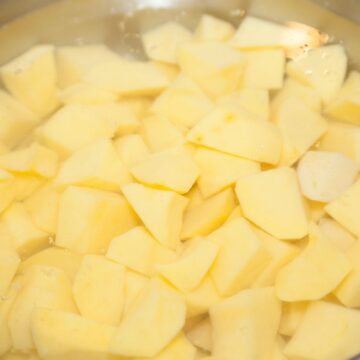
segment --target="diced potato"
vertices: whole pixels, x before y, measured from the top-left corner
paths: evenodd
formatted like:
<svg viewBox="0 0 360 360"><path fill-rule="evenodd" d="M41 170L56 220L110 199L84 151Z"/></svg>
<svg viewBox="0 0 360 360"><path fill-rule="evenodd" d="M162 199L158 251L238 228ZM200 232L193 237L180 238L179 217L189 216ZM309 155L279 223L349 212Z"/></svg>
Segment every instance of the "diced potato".
<svg viewBox="0 0 360 360"><path fill-rule="evenodd" d="M284 354L284 350L286 345L286 341L280 336L278 336L276 340L271 360L287 360L287 358Z"/></svg>
<svg viewBox="0 0 360 360"><path fill-rule="evenodd" d="M187 317L188 319L206 314L212 306L220 302L222 298L217 290L211 277L207 275L198 287L192 291L185 294L184 296L187 309Z"/></svg>
<svg viewBox="0 0 360 360"><path fill-rule="evenodd" d="M58 84L62 89L79 82L83 76L97 65L110 62L119 59L118 55L111 51L110 49L103 45L88 45L84 46L64 46L56 49L56 57L58 73Z"/></svg>
<svg viewBox="0 0 360 360"><path fill-rule="evenodd" d="M148 111L152 103L153 102L151 97L139 96L132 96L128 97L122 97L118 100L120 104L125 106L133 112L139 119L143 119L148 113Z"/></svg>
<svg viewBox="0 0 360 360"><path fill-rule="evenodd" d="M340 153L319 151L309 151L303 156L298 165L297 170L300 187L304 196L314 201L327 202L334 200L344 193L354 182L359 171L359 167L354 161Z"/></svg>
<svg viewBox="0 0 360 360"><path fill-rule="evenodd" d="M150 276L154 274L154 266L158 261L162 262L161 256L166 252L172 253L171 251L163 247L148 233L144 227L138 226L123 234L113 239L110 244L106 256L112 260L118 262L135 271L145 275Z"/></svg>
<svg viewBox="0 0 360 360"><path fill-rule="evenodd" d="M5 296L12 281L18 269L20 263L20 259L17 253L14 249L8 248L0 248L0 300Z"/></svg>
<svg viewBox="0 0 360 360"><path fill-rule="evenodd" d="M52 177L56 174L58 166L58 155L53 151L43 146L36 143L33 143L30 147L23 149L13 151L0 156L0 168L16 173L29 174L33 174L48 178Z"/></svg>
<svg viewBox="0 0 360 360"><path fill-rule="evenodd" d="M319 150L339 152L342 153L355 161L360 166L360 128L357 126L352 126L352 125L339 122L330 121L328 130L321 139L319 146Z"/></svg>
<svg viewBox="0 0 360 360"><path fill-rule="evenodd" d="M15 179L14 177L13 189L15 193L15 200L18 201L23 201L25 200L29 197L43 185L45 184L45 179L42 178L34 175L22 174L16 174Z"/></svg>
<svg viewBox="0 0 360 360"><path fill-rule="evenodd" d="M200 348L205 351L210 352L212 351L212 328L211 323L209 318L205 318L193 327L186 334L187 338L189 339L192 344L199 348Z"/></svg>
<svg viewBox="0 0 360 360"><path fill-rule="evenodd" d="M357 214L359 214L360 208L360 180L357 180L349 189L338 198L328 204L325 208L326 212L338 222L353 234L360 238L360 223Z"/></svg>
<svg viewBox="0 0 360 360"><path fill-rule="evenodd" d="M56 230L58 213L58 206L60 198L60 194L54 186L53 183L48 183L41 187L37 190L30 196L24 201L24 205L35 225L41 230L51 234L55 234Z"/></svg>
<svg viewBox="0 0 360 360"><path fill-rule="evenodd" d="M213 280L220 294L224 296L231 296L244 289L250 286L254 280L269 262L270 258L261 241L252 230L249 224L243 218L233 220L209 235L208 239L219 246L219 253L210 271Z"/></svg>
<svg viewBox="0 0 360 360"><path fill-rule="evenodd" d="M129 135L123 136L119 138L114 142L115 148L120 158L126 166L129 169L143 161L147 158L150 152L141 135L137 134L131 134Z"/></svg>
<svg viewBox="0 0 360 360"><path fill-rule="evenodd" d="M63 187L70 185L75 185L92 187L104 190L119 192L122 185L131 182L132 178L119 157L113 144L110 139L104 138L95 141L89 145L82 148L73 153L74 154L62 163L58 174L54 181L56 185ZM0 162L1 165L1 157Z"/></svg>
<svg viewBox="0 0 360 360"><path fill-rule="evenodd" d="M85 318L109 325L117 326L120 322L123 311L124 299L125 267L122 265L109 260L102 256L96 255L86 255L83 258L73 284L73 292L75 301L80 312Z"/></svg>
<svg viewBox="0 0 360 360"><path fill-rule="evenodd" d="M127 269L125 273L125 296L124 311L124 315L126 315L136 301L137 298L142 292L148 283L149 282L149 278L129 269Z"/></svg>
<svg viewBox="0 0 360 360"><path fill-rule="evenodd" d="M189 192L185 195L189 200L188 207L187 205L187 210L189 210L203 203L204 202L204 198L197 184L195 184Z"/></svg>
<svg viewBox="0 0 360 360"><path fill-rule="evenodd" d="M305 207L307 211L308 215L308 218L312 221L316 223L323 217L326 216L325 207L326 204L322 202L314 201L308 199L304 199L305 201Z"/></svg>
<svg viewBox="0 0 360 360"><path fill-rule="evenodd" d="M14 176L8 172L4 170L0 169L0 213L2 213L14 200L16 196L16 193L14 187Z"/></svg>
<svg viewBox="0 0 360 360"><path fill-rule="evenodd" d="M170 21L146 32L142 36L142 42L147 56L151 59L173 64L177 64L177 58L176 53L178 45L191 40L192 36L191 32L180 24L173 21Z"/></svg>
<svg viewBox="0 0 360 360"><path fill-rule="evenodd" d="M169 248L176 249L180 243L180 233L183 220L183 213L187 205L188 201L185 197L181 196L176 193L143 186L143 185L134 183L123 186L122 191L127 199L147 228L160 243Z"/></svg>
<svg viewBox="0 0 360 360"><path fill-rule="evenodd" d="M118 328L110 344L110 352L119 356L142 357L152 357L156 355L168 345L176 336L183 326L185 321L186 309L183 300L175 293L156 282L153 280L137 299L135 303L126 315Z"/></svg>
<svg viewBox="0 0 360 360"><path fill-rule="evenodd" d="M153 61L151 62L171 83L173 81L178 77L180 70L178 66L174 64L171 64L159 61Z"/></svg>
<svg viewBox="0 0 360 360"><path fill-rule="evenodd" d="M300 100L310 108L316 112L320 112L322 107L322 100L320 96L314 88L305 85L291 78L286 78L282 88L277 94L273 100L271 105L272 111L276 112L278 109L287 98L292 97L298 98Z"/></svg>
<svg viewBox="0 0 360 360"><path fill-rule="evenodd" d="M287 64L287 74L291 77L305 84L313 87L321 96L324 103L328 104L336 98L343 84L346 75L347 65L347 57L344 48L340 45L329 45L316 49L311 49L306 54L294 59Z"/></svg>
<svg viewBox="0 0 360 360"><path fill-rule="evenodd" d="M297 331L294 336L287 345L284 352L289 358L305 358L317 360L326 360L349 359L356 355L360 352L360 315L358 311L344 308L338 305L319 301L311 304L308 309Z"/></svg>
<svg viewBox="0 0 360 360"><path fill-rule="evenodd" d="M143 120L141 132L145 142L151 151L156 152L180 145L184 145L185 141L184 137L181 131L172 123L168 119L156 116L151 116Z"/></svg>
<svg viewBox="0 0 360 360"><path fill-rule="evenodd" d="M105 253L110 242L113 237L125 232L132 228L138 224L138 219L123 196L117 194L99 190L70 186L65 191L60 198L56 242L57 246L66 248L81 253Z"/></svg>
<svg viewBox="0 0 360 360"><path fill-rule="evenodd" d="M261 121L257 121L249 115L243 112L234 111L224 106L220 106L213 111L195 126L187 135L187 140L193 143L211 148L227 153L252 160L273 164L278 163L281 153L282 141L280 132L275 125L269 122Z"/></svg>
<svg viewBox="0 0 360 360"><path fill-rule="evenodd" d="M23 261L21 263L18 270L18 273L25 274L29 272L33 267L38 266L45 266L58 268L64 271L72 283L81 264L82 256L74 252L69 251L69 250L56 247L50 247L35 254Z"/></svg>
<svg viewBox="0 0 360 360"><path fill-rule="evenodd" d="M277 48L281 47L287 49L291 49L299 47L307 43L308 39L308 36L306 32L300 29L295 29L272 22L251 16L247 16L242 22L231 42L232 46L245 50L252 50L264 48Z"/></svg>
<svg viewBox="0 0 360 360"><path fill-rule="evenodd" d="M327 115L329 115L339 120L355 124L360 125L360 72L352 71L349 76L335 101L329 104L325 111Z"/></svg>
<svg viewBox="0 0 360 360"><path fill-rule="evenodd" d="M195 162L190 155L186 152L184 148L180 147L181 148L175 148L160 152L158 152L148 157L143 161L136 165L131 170L131 174L139 181L148 185L168 189L183 194L188 192L194 184L200 173L200 172Z"/></svg>
<svg viewBox="0 0 360 360"><path fill-rule="evenodd" d="M236 206L227 219L225 223L226 224L236 219L241 218L244 216L243 212L240 206Z"/></svg>
<svg viewBox="0 0 360 360"><path fill-rule="evenodd" d="M34 344L31 329L31 323L32 313L35 308L41 306L51 309L62 310L72 312L77 312L76 306L73 300L70 281L64 272L56 268L39 266L41 267L34 267L27 278L23 288L17 297L11 309L8 322L14 349L25 352L34 349Z"/></svg>
<svg viewBox="0 0 360 360"><path fill-rule="evenodd" d="M194 39L198 41L215 41L224 42L230 39L234 35L235 31L234 26L230 23L218 18L208 14L202 15L202 16L194 33Z"/></svg>
<svg viewBox="0 0 360 360"><path fill-rule="evenodd" d="M347 255L352 265L352 270L340 285L334 292L335 295L340 302L348 307L360 308L360 247L360 243L358 239L347 251Z"/></svg>
<svg viewBox="0 0 360 360"><path fill-rule="evenodd" d="M214 243L204 240L202 240L195 244L185 251L184 254L174 261L167 264L160 264L156 266L156 268L160 274L173 284L175 287L184 292L188 292L193 290L200 284L212 265L218 253L218 246Z"/></svg>
<svg viewBox="0 0 360 360"><path fill-rule="evenodd" d="M202 203L186 211L184 215L184 223L181 232L181 239L188 239L197 236L203 236L207 235L223 224L232 211L235 207L235 197L232 189L225 189L224 191L207 199Z"/></svg>
<svg viewBox="0 0 360 360"><path fill-rule="evenodd" d="M210 311L210 316L213 327L213 355L215 359L228 360L251 360L255 359L264 360L268 359L273 349L281 316L281 305L279 300L275 296L274 288L263 288L243 291L236 295L227 299L212 307ZM261 340L261 346L258 345Z"/></svg>
<svg viewBox="0 0 360 360"><path fill-rule="evenodd" d="M92 104L92 105L115 102L117 100L117 96L115 93L97 87L90 84L82 83L77 83L68 87L67 87L58 94L60 101L64 104L71 104L75 103L82 104Z"/></svg>
<svg viewBox="0 0 360 360"><path fill-rule="evenodd" d="M282 311L282 315L279 329L279 333L284 336L291 337L295 334L297 330L300 325L303 318L310 302L291 302L289 303L283 303Z"/></svg>
<svg viewBox="0 0 360 360"><path fill-rule="evenodd" d="M11 148L19 144L38 123L38 120L35 115L27 107L4 91L0 89L0 140L7 146Z"/></svg>
<svg viewBox="0 0 360 360"><path fill-rule="evenodd" d="M324 236L319 228L315 225L311 223L310 230L310 240L305 250L291 262L279 271L276 280L276 291L277 295L281 300L291 302L298 301L317 300L322 298L334 290L351 270L351 266L349 261L346 256L331 244Z"/></svg>
<svg viewBox="0 0 360 360"><path fill-rule="evenodd" d="M185 75L181 74L154 102L149 110L159 116L168 119L181 129L187 130L193 126L212 109L213 105L212 103L195 82Z"/></svg>
<svg viewBox="0 0 360 360"><path fill-rule="evenodd" d="M5 87L17 98L25 105L40 116L45 117L55 110L59 104L56 91L57 79L57 72L54 53L54 47L50 45L37 45L9 63L0 68L0 73Z"/></svg>
<svg viewBox="0 0 360 360"><path fill-rule="evenodd" d="M346 252L354 245L356 241L357 241L353 235L335 221L328 218L324 217L319 220L318 226L326 237L328 241L329 241L336 247L341 251Z"/></svg>
<svg viewBox="0 0 360 360"><path fill-rule="evenodd" d="M264 50L248 52L246 53L247 63L243 81L243 85L245 88L266 89L280 89L283 85L285 69L285 54L283 50L279 49L270 49L268 50Z"/></svg>
<svg viewBox="0 0 360 360"><path fill-rule="evenodd" d="M261 230L255 227L252 227L256 235L263 243L264 248L268 253L271 258L269 263L268 263L263 271L261 271L252 284L252 288L257 288L271 286L275 285L276 276L278 272L282 267L286 265L291 261L298 255L299 251L297 247L293 245L279 240L275 238Z"/></svg>
<svg viewBox="0 0 360 360"><path fill-rule="evenodd" d="M48 246L49 242L49 235L45 232L36 227L26 209L22 203L14 203L11 207L6 210L3 215L2 220L7 230L12 242L20 257L25 258L42 249Z"/></svg>
<svg viewBox="0 0 360 360"><path fill-rule="evenodd" d="M209 149L200 147L196 152L195 156L195 160L200 169L200 176L197 182L200 190L204 197L211 196L229 186L234 184L239 178L260 172L260 164L255 162Z"/></svg>
<svg viewBox="0 0 360 360"><path fill-rule="evenodd" d="M311 109L302 101L294 97L289 97L282 102L274 116L274 121L282 133L283 139L283 147L280 161L280 165L286 165L291 166L313 145L314 145L319 138L327 132L327 122L322 116Z"/></svg>
<svg viewBox="0 0 360 360"><path fill-rule="evenodd" d="M300 239L307 235L308 231L308 222L295 171L290 168L285 167L266 171L239 179L236 186L236 192L242 209L246 217L262 229L277 238L283 240L293 240Z"/></svg>
<svg viewBox="0 0 360 360"><path fill-rule="evenodd" d="M189 42L178 47L178 61L181 69L189 76L198 83L201 88L210 96L214 98L231 93L239 87L243 76L246 60L245 56L232 48L226 44L219 42Z"/></svg>
<svg viewBox="0 0 360 360"><path fill-rule="evenodd" d="M8 147L2 142L0 140L0 155L2 155L10 151Z"/></svg>
<svg viewBox="0 0 360 360"><path fill-rule="evenodd" d="M58 360L62 359L73 360L104 360L108 359L108 346L115 332L115 328L104 324L100 324L94 321L85 318L78 315L56 309L49 309L44 307L35 309L32 319L31 327L37 351L43 360Z"/></svg>
<svg viewBox="0 0 360 360"><path fill-rule="evenodd" d="M155 65L149 62L145 62L131 61L119 59L96 66L87 73L84 77L84 81L88 83L103 89L114 92L119 95L129 96L148 95L155 95L159 93L169 85L170 81Z"/></svg>
<svg viewBox="0 0 360 360"><path fill-rule="evenodd" d="M255 116L260 119L265 120L269 120L270 108L270 102L269 91L264 89L246 89L241 89L241 90L219 98L217 101L217 105L224 106L233 107L234 109L239 108L244 110Z"/></svg>

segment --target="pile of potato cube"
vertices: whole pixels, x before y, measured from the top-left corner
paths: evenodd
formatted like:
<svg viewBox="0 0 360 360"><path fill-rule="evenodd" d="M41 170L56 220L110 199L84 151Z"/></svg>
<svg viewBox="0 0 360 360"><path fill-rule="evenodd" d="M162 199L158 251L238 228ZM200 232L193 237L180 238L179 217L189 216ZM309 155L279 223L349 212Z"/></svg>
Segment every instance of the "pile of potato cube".
<svg viewBox="0 0 360 360"><path fill-rule="evenodd" d="M130 360L206 360L345 360L360 353L360 183L360 72L348 70L348 58L342 45L332 44L308 50L309 33L249 16L236 29L229 23L205 14L194 32L172 21L142 34L147 62L120 56L104 45L68 46L37 45L0 68L3 89L0 93L0 358L4 360ZM305 51L290 60L287 55L301 46Z"/></svg>

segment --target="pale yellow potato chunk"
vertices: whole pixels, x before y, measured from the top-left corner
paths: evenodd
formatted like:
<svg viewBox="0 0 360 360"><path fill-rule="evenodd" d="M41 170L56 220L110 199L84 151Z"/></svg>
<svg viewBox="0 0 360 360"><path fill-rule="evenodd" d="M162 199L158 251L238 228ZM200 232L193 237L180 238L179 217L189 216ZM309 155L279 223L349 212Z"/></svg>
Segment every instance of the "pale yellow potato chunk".
<svg viewBox="0 0 360 360"><path fill-rule="evenodd" d="M290 303L284 302L282 308L282 315L280 324L279 329L279 333L284 336L292 337L296 332L299 327L308 307L311 302L288 302Z"/></svg>
<svg viewBox="0 0 360 360"><path fill-rule="evenodd" d="M15 250L16 249L3 247L1 245L0 252L0 298L5 297L6 293L18 269L21 260Z"/></svg>
<svg viewBox="0 0 360 360"><path fill-rule="evenodd" d="M219 253L210 271L211 276L215 284L217 289L222 296L231 296L244 289L250 286L255 279L270 261L270 257L261 241L253 231L248 223L242 218L231 221L208 236L208 239L219 246Z"/></svg>
<svg viewBox="0 0 360 360"><path fill-rule="evenodd" d="M110 242L113 237L129 230L138 224L138 220L135 214L123 196L118 194L93 189L70 186L65 191L60 198L56 242L57 246L66 248L83 254L90 253L105 253Z"/></svg>
<svg viewBox="0 0 360 360"><path fill-rule="evenodd" d="M309 307L297 331L285 348L284 353L290 358L305 358L317 360L328 360L349 359L356 355L360 352L360 339L359 335L360 321L360 315L357 310L348 309L338 305L320 301L318 302L313 302Z"/></svg>
<svg viewBox="0 0 360 360"><path fill-rule="evenodd" d="M6 171L1 169L0 172L0 213L2 213L14 200L16 196L16 193L14 187L15 181L14 176L10 173Z"/></svg>
<svg viewBox="0 0 360 360"><path fill-rule="evenodd" d="M175 250L180 245L180 233L183 221L183 213L188 203L188 199L174 192L147 187L136 183L134 183L123 186L122 190L126 198L134 209L147 228L158 241L165 246Z"/></svg>
<svg viewBox="0 0 360 360"><path fill-rule="evenodd" d="M123 311L124 300L125 270L124 266L107 259L103 256L95 255L85 255L83 258L73 283L73 289L74 299L80 312L85 318L109 325L117 326L120 322Z"/></svg>
<svg viewBox="0 0 360 360"><path fill-rule="evenodd" d="M38 176L27 174L16 174L13 180L14 180L13 185L13 189L15 193L15 201L24 201L43 185L46 183L45 179Z"/></svg>
<svg viewBox="0 0 360 360"><path fill-rule="evenodd" d="M214 98L230 93L236 90L240 84L243 76L246 60L245 56L239 52L233 49L229 45L219 42L190 42L185 44L181 44L178 48L178 62L182 71L196 81L203 90L210 96Z"/></svg>
<svg viewBox="0 0 360 360"><path fill-rule="evenodd" d="M280 158L282 145L282 140L280 131L273 123L265 121L257 121L249 114L243 112L235 111L227 106L219 106L196 125L187 135L187 140L198 145L204 146L237 156L264 163L277 164Z"/></svg>
<svg viewBox="0 0 360 360"><path fill-rule="evenodd" d="M18 99L25 105L41 117L45 117L55 110L59 104L56 91L57 79L57 72L54 53L54 46L48 45L38 45L33 47L26 52L0 68L0 74L6 88Z"/></svg>
<svg viewBox="0 0 360 360"><path fill-rule="evenodd" d="M277 238L283 240L293 240L300 239L308 234L308 221L303 201L297 180L295 171L287 167L266 171L239 179L236 186L236 193L240 202L241 207L246 217L262 229Z"/></svg>
<svg viewBox="0 0 360 360"><path fill-rule="evenodd" d="M49 309L44 307L40 307L34 310L31 326L32 332L36 348L42 359L49 360L61 360L66 358L68 360L104 360L108 359L108 350L109 344L117 328L107 325L101 324L83 317L79 315L56 309Z"/></svg>
<svg viewBox="0 0 360 360"><path fill-rule="evenodd" d="M221 19L208 14L204 14L201 18L195 30L194 35L194 39L198 41L221 41L225 42L231 38L235 32L234 26L230 23Z"/></svg>
<svg viewBox="0 0 360 360"><path fill-rule="evenodd" d="M124 315L129 311L139 295L140 295L150 280L149 278L127 268L125 275L125 296L124 311Z"/></svg>
<svg viewBox="0 0 360 360"><path fill-rule="evenodd" d="M184 42L191 41L192 35L190 31L180 24L173 21L169 21L146 32L142 36L142 42L147 56L151 59L161 61L172 64L177 64L177 49L178 45Z"/></svg>
<svg viewBox="0 0 360 360"><path fill-rule="evenodd" d="M297 301L318 300L330 293L336 288L350 271L351 267L350 262L345 255L331 244L324 236L320 229L316 225L311 224L310 229L309 242L305 250L291 262L280 270L277 275L276 282L276 293L280 300L291 302Z"/></svg>
<svg viewBox="0 0 360 360"><path fill-rule="evenodd" d="M281 303L276 297L273 287L260 289L245 290L221 302L210 309L210 316L213 328L213 354L214 359L229 360L251 360L255 359L264 360L270 359L268 355L272 353L276 338L281 315ZM261 338L261 346L258 345Z"/></svg>
<svg viewBox="0 0 360 360"><path fill-rule="evenodd" d="M186 334L187 337L193 345L205 351L210 352L212 351L212 326L209 318L207 316L206 318L202 320L190 329Z"/></svg>

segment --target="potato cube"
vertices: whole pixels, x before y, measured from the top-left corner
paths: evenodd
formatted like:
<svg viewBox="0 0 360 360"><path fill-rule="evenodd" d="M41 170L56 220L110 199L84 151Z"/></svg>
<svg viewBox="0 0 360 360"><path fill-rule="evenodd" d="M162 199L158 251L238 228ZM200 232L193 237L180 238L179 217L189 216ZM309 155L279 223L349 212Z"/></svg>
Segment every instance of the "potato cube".
<svg viewBox="0 0 360 360"><path fill-rule="evenodd" d="M150 97L142 96L130 96L128 97L121 97L118 101L120 104L126 107L134 113L139 119L143 119L148 113L148 111L150 107L154 100Z"/></svg>
<svg viewBox="0 0 360 360"><path fill-rule="evenodd" d="M187 205L188 201L185 197L181 196L176 193L169 191L155 189L138 184L134 183L123 186L122 191L129 202L152 235L163 245L172 249L176 249L180 243L180 233L183 221L183 212Z"/></svg>
<svg viewBox="0 0 360 360"><path fill-rule="evenodd" d="M149 62L128 61L128 60L119 59L113 61L101 64L95 67L84 76L84 81L90 84L106 90L114 92L119 95L125 96L150 95L155 95L159 93L169 85L170 81L158 67Z"/></svg>
<svg viewBox="0 0 360 360"><path fill-rule="evenodd" d="M330 121L328 130L320 140L319 149L325 151L331 151L338 152L342 153L355 161L360 166L360 127L351 125L339 122Z"/></svg>
<svg viewBox="0 0 360 360"><path fill-rule="evenodd" d="M69 279L63 271L59 269L51 267L38 266L33 268L26 280L23 288L17 297L13 305L9 315L9 327L13 343L13 348L20 351L27 352L34 349L34 344L31 329L31 321L33 310L37 307L44 307L51 309L62 310L72 312L77 312L76 306L73 300L71 286Z"/></svg>
<svg viewBox="0 0 360 360"><path fill-rule="evenodd" d="M123 196L117 194L99 190L70 186L65 191L60 198L56 242L57 246L66 248L83 254L90 253L105 253L110 242L113 237L125 232L132 228L138 224L138 220L135 214Z"/></svg>
<svg viewBox="0 0 360 360"><path fill-rule="evenodd" d="M172 64L177 64L177 58L176 53L178 45L184 42L191 41L192 35L190 31L181 25L173 21L170 21L146 32L142 36L142 42L147 56L151 59L161 61Z"/></svg>
<svg viewBox="0 0 360 360"><path fill-rule="evenodd" d="M68 46L58 47L56 50L56 58L58 73L58 84L62 89L79 82L86 73L99 64L105 63L116 60L120 57L104 45L86 45L84 46Z"/></svg>
<svg viewBox="0 0 360 360"><path fill-rule="evenodd" d="M46 183L45 179L34 175L26 174L16 174L13 180L13 189L15 193L15 201L23 201L30 197L37 190Z"/></svg>
<svg viewBox="0 0 360 360"><path fill-rule="evenodd" d="M14 249L8 248L0 248L0 298L5 297L6 293L18 269L21 260L20 259L17 253Z"/></svg>
<svg viewBox="0 0 360 360"><path fill-rule="evenodd" d="M257 121L250 115L243 112L235 111L225 106L220 106L213 111L200 121L187 135L187 140L193 143L215 149L226 153L256 161L274 164L278 163L281 153L282 141L280 132L275 125L270 122L264 121Z"/></svg>
<svg viewBox="0 0 360 360"><path fill-rule="evenodd" d="M269 355L273 350L281 315L281 306L280 301L276 298L275 293L273 288L265 288L261 289L245 290L234 296L226 299L210 309L210 316L213 327L213 355L215 359L228 360L238 360L269 359ZM261 346L259 346L259 339L261 339Z"/></svg>
<svg viewBox="0 0 360 360"><path fill-rule="evenodd" d="M177 288L183 292L188 292L193 290L200 284L212 265L218 253L218 245L214 243L204 240L202 240L187 249L179 258L172 262L165 264L160 264L156 266L157 271Z"/></svg>
<svg viewBox="0 0 360 360"><path fill-rule="evenodd" d="M284 354L290 358L308 358L319 360L324 359L328 360L349 359L357 355L360 351L360 315L358 311L345 308L335 304L320 301L318 302L313 302L309 307L299 327L294 336L285 347Z"/></svg>
<svg viewBox="0 0 360 360"><path fill-rule="evenodd" d="M357 214L359 214L360 208L360 180L357 180L349 189L338 198L328 204L325 208L326 212L338 222L353 234L360 238L360 223Z"/></svg>
<svg viewBox="0 0 360 360"><path fill-rule="evenodd" d="M219 253L210 271L211 276L220 294L224 296L231 296L244 289L250 286L254 280L270 261L270 258L261 241L252 230L249 224L242 218L231 221L208 236L208 239L219 246Z"/></svg>
<svg viewBox="0 0 360 360"><path fill-rule="evenodd" d="M238 91L225 96L221 97L217 100L217 104L221 106L227 106L232 107L235 109L239 108L240 110L242 109L246 111L260 119L265 120L269 120L270 110L270 100L269 91L264 89L249 89L245 88Z"/></svg>
<svg viewBox="0 0 360 360"><path fill-rule="evenodd" d="M56 87L57 83L57 72L54 53L54 47L49 45L39 45L32 48L0 69L0 74L6 88L18 99L25 105L41 117L45 117L55 110L59 104Z"/></svg>
<svg viewBox="0 0 360 360"><path fill-rule="evenodd" d="M235 197L232 189L226 189L218 194L216 194L206 200L202 203L195 207L186 211L184 215L184 221L181 233L181 239L188 239L197 236L203 236L207 235L223 224L232 211L235 207Z"/></svg>
<svg viewBox="0 0 360 360"><path fill-rule="evenodd" d="M187 205L187 210L189 210L203 203L204 202L204 198L197 184L195 184L189 192L185 195L189 200L188 207Z"/></svg>
<svg viewBox="0 0 360 360"><path fill-rule="evenodd" d="M272 90L275 89L280 89L283 85L285 69L285 54L283 50L279 49L270 49L268 50L261 50L248 52L246 53L247 63L243 81L243 85L245 88L266 89Z"/></svg>
<svg viewBox="0 0 360 360"><path fill-rule="evenodd" d="M7 146L11 148L19 144L39 122L35 114L19 101L8 94L4 91L0 89L0 140Z"/></svg>
<svg viewBox="0 0 360 360"><path fill-rule="evenodd" d="M176 336L184 325L186 312L185 305L181 297L172 291L156 282L152 281L137 299L133 306L126 315L118 328L110 344L110 352L119 356L140 357L152 357L156 355L168 345Z"/></svg>
<svg viewBox="0 0 360 360"><path fill-rule="evenodd" d="M38 352L42 359L47 360L59 359L76 360L104 360L108 359L108 346L115 332L115 328L104 324L100 324L96 322L75 314L55 309L49 309L44 307L35 309L32 319L31 326L35 344Z"/></svg>
<svg viewBox="0 0 360 360"><path fill-rule="evenodd" d="M196 83L190 78L183 74L181 74L154 102L149 110L158 116L166 118L180 128L186 131L194 126L203 117L212 110L213 104Z"/></svg>
<svg viewBox="0 0 360 360"><path fill-rule="evenodd" d="M197 347L202 349L203 350L211 353L212 349L212 326L209 318L208 317L195 324L186 334L187 338L189 339L191 343Z"/></svg>
<svg viewBox="0 0 360 360"><path fill-rule="evenodd" d="M298 301L317 300L322 298L334 290L351 270L351 266L350 262L345 255L332 245L324 236L321 231L315 224L311 224L310 229L309 242L305 250L291 262L279 271L276 280L276 293L280 300L291 302Z"/></svg>
<svg viewBox="0 0 360 360"><path fill-rule="evenodd" d="M274 121L282 133L283 139L283 147L280 161L280 165L286 165L291 166L313 145L319 140L321 136L325 134L327 130L327 120L311 109L302 101L294 97L290 97L285 99L274 115Z"/></svg>
<svg viewBox="0 0 360 360"><path fill-rule="evenodd" d="M287 343L286 342L281 336L278 336L276 340L271 360L287 360L287 358L284 354L284 350Z"/></svg>
<svg viewBox="0 0 360 360"><path fill-rule="evenodd" d="M33 267L38 266L43 266L59 268L65 272L69 279L73 282L81 263L82 257L80 254L75 253L68 250L56 247L51 247L36 253L30 257L21 262L20 267L19 265L18 273L23 274L30 272Z"/></svg>
<svg viewBox="0 0 360 360"><path fill-rule="evenodd" d="M26 209L22 203L14 203L11 207L6 210L3 215L2 220L12 241L12 244L20 256L20 257L25 258L42 249L48 246L49 242L49 235L45 232L36 227Z"/></svg>
<svg viewBox="0 0 360 360"><path fill-rule="evenodd" d="M234 26L230 23L218 18L208 14L204 14L201 18L195 30L194 35L194 39L200 41L215 41L224 42L230 39L234 35L235 31Z"/></svg>
<svg viewBox="0 0 360 360"><path fill-rule="evenodd" d="M73 288L74 298L80 312L85 318L109 325L117 326L120 322L123 311L124 299L125 267L122 265L109 260L102 256L96 255L87 255L83 257L81 264L74 281Z"/></svg>
<svg viewBox="0 0 360 360"><path fill-rule="evenodd" d="M178 61L181 69L189 76L210 96L214 98L230 93L236 90L241 83L245 67L246 59L244 55L225 44L220 42L191 42L179 45L178 50Z"/></svg>
<svg viewBox="0 0 360 360"><path fill-rule="evenodd" d="M240 202L240 205L246 217L262 229L278 239L285 240L293 240L300 239L307 235L308 231L308 222L306 213L297 180L295 171L290 168L285 167L266 171L239 179L236 186L236 193Z"/></svg>
<svg viewBox="0 0 360 360"><path fill-rule="evenodd" d="M211 196L229 186L233 185L239 178L260 172L260 164L255 162L209 149L200 147L196 152L195 156L195 160L200 169L200 176L197 182L200 190L204 197Z"/></svg>
<svg viewBox="0 0 360 360"><path fill-rule="evenodd" d="M125 275L125 295L124 312L124 316L125 316L136 300L141 293L149 282L149 278L127 268Z"/></svg>
<svg viewBox="0 0 360 360"><path fill-rule="evenodd" d="M152 116L144 119L143 121L141 133L147 146L148 146L151 151L156 152L180 145L182 145L185 143L185 139L182 133L179 128L178 128L166 118L156 116Z"/></svg>
<svg viewBox="0 0 360 360"><path fill-rule="evenodd" d="M296 332L301 323L310 302L291 302L289 303L283 303L282 311L282 315L279 329L279 333L284 336L292 337Z"/></svg>
<svg viewBox="0 0 360 360"><path fill-rule="evenodd" d="M139 181L148 185L163 188L177 192L181 194L187 193L191 188L200 174L200 172L195 162L182 146L160 152L158 152L148 157L143 161L136 165L131 170L131 174Z"/></svg>
<svg viewBox="0 0 360 360"><path fill-rule="evenodd" d="M325 109L325 113L330 116L339 120L359 125L360 123L360 72L352 71L348 77L335 101L329 104L329 106Z"/></svg>
<svg viewBox="0 0 360 360"><path fill-rule="evenodd" d="M92 187L104 190L119 192L122 185L131 182L131 176L120 159L111 140L104 138L92 143L75 152L66 160L62 164L58 174L54 181L56 185L63 187L70 185L75 185Z"/></svg>
<svg viewBox="0 0 360 360"><path fill-rule="evenodd" d="M305 84L313 87L321 96L324 103L328 104L336 98L343 84L346 75L347 67L347 57L343 46L339 45L329 45L315 49L311 49L306 54L294 59L287 64L287 74L291 77Z"/></svg>
<svg viewBox="0 0 360 360"><path fill-rule="evenodd" d="M14 176L8 172L4 170L0 169L0 213L2 213L14 200L16 196L16 193L14 187Z"/></svg>

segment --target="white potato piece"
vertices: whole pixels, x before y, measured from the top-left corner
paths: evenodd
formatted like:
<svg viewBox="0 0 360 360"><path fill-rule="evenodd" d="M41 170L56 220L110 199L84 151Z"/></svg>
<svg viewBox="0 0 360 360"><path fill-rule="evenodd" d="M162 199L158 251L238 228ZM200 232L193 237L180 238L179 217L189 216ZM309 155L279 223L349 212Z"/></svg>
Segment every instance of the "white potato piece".
<svg viewBox="0 0 360 360"><path fill-rule="evenodd" d="M194 33L194 39L200 41L224 41L224 42L228 40L232 37L235 32L235 28L232 24L221 19L208 14L204 14L201 18Z"/></svg>
<svg viewBox="0 0 360 360"><path fill-rule="evenodd" d="M319 151L308 151L303 157L298 164L297 171L299 181L302 192L304 196L312 200L322 202L329 202L335 199L348 189L354 182L359 170L358 166L354 161L340 153Z"/></svg>

